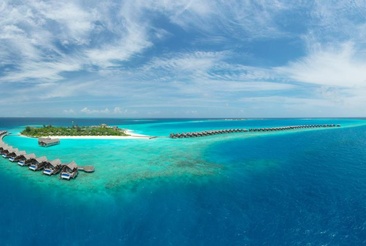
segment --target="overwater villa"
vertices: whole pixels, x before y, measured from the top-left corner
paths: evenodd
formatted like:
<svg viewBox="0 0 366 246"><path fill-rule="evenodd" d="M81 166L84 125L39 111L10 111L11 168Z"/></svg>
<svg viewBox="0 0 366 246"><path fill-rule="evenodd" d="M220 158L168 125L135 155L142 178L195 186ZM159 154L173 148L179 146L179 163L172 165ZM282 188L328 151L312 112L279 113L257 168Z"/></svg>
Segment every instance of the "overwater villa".
<svg viewBox="0 0 366 246"><path fill-rule="evenodd" d="M8 155L14 151L19 149L14 149L13 147L9 146L9 147L3 150L2 155L3 158L9 158L9 157Z"/></svg>
<svg viewBox="0 0 366 246"><path fill-rule="evenodd" d="M10 156L9 159L12 162L17 162L24 158L26 154L26 152L24 151L18 151L20 150L16 151L14 155Z"/></svg>
<svg viewBox="0 0 366 246"><path fill-rule="evenodd" d="M43 170L42 173L50 176L60 173L60 179L64 179L68 180L76 178L79 170L83 171L87 173L91 173L95 171L94 166L79 166L73 161L65 165L62 164L60 159L56 159L52 161L48 161L46 156L44 156L37 158L35 154L28 154L24 151L21 151L9 145L2 141L2 137L8 133L5 131L0 131L0 155L12 162L17 162L19 166L28 166L30 170L35 171ZM59 139L52 139L49 137L45 138L39 138L38 141L41 146L50 146L60 143Z"/></svg>
<svg viewBox="0 0 366 246"><path fill-rule="evenodd" d="M18 152L20 151L16 148L14 148L10 151L9 151L5 158L10 159L8 158L12 158L16 156L17 152Z"/></svg>
<svg viewBox="0 0 366 246"><path fill-rule="evenodd" d="M43 169L47 162L47 158L45 156L41 156L43 157L36 158L33 163L29 166L29 169L35 171L41 170Z"/></svg>
<svg viewBox="0 0 366 246"><path fill-rule="evenodd" d="M2 156L3 152L3 151L9 148L9 146L3 142L0 142L0 152Z"/></svg>
<svg viewBox="0 0 366 246"><path fill-rule="evenodd" d="M78 174L78 167L77 165L74 161L68 164L64 165L61 171L60 176L61 179L65 179L70 180L72 178L76 178L76 177Z"/></svg>
<svg viewBox="0 0 366 246"><path fill-rule="evenodd" d="M338 124L324 124L322 125L309 125L289 126L279 127L265 128L261 128L239 129L232 129L214 130L198 132L178 133L172 133L168 136L171 138L185 138L200 137L213 135L220 134L232 133L243 132L262 132L281 131L297 129L319 128L326 128L339 127L342 125Z"/></svg>
<svg viewBox="0 0 366 246"><path fill-rule="evenodd" d="M6 153L7 153L9 152L5 152L8 150L9 146L4 146L0 147L0 152L1 156Z"/></svg>
<svg viewBox="0 0 366 246"><path fill-rule="evenodd" d="M32 164L36 159L36 158L35 154L28 154L26 155L18 161L18 165L23 166L28 166Z"/></svg>
<svg viewBox="0 0 366 246"><path fill-rule="evenodd" d="M50 175L48 176L54 175L60 172L62 168L61 160L59 159L57 159L50 162L47 162L44 168L43 174Z"/></svg>
<svg viewBox="0 0 366 246"><path fill-rule="evenodd" d="M38 144L43 147L47 147L59 144L60 142L60 140L56 138L52 138L48 137L47 138L41 137L43 138L38 138Z"/></svg>

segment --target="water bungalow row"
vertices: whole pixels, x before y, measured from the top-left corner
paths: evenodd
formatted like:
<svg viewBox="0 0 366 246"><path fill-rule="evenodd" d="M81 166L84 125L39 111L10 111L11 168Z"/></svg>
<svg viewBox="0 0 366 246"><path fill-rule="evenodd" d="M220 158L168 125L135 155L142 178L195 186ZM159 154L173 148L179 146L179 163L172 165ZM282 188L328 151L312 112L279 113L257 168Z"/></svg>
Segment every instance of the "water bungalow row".
<svg viewBox="0 0 366 246"><path fill-rule="evenodd" d="M226 129L224 130L213 130L198 132L179 133L172 133L170 134L170 138L185 138L198 137L209 136L219 134L229 133L240 132L248 132L248 129Z"/></svg>
<svg viewBox="0 0 366 246"><path fill-rule="evenodd" d="M214 135L221 134L233 133L246 132L267 132L278 131L293 130L298 129L319 128L323 128L340 127L340 125L338 124L314 124L312 125L307 125L287 126L281 127L261 128L239 129L233 129L215 130L203 131L199 132L177 133L172 133L170 134L170 138L184 138L201 137Z"/></svg>
<svg viewBox="0 0 366 246"><path fill-rule="evenodd" d="M24 151L21 151L8 145L1 140L4 136L0 131L0 138L1 136L0 145L0 155L4 158L8 159L10 162L14 162L22 167L26 166L30 170L35 171L42 171L42 175L43 174L50 176L59 174L60 179L64 179L68 180L76 178L79 170L90 173L90 172L94 172L94 166L88 166L80 167L73 161L63 165L60 159L51 160L53 161L48 160L46 156L38 157L34 154L28 154Z"/></svg>

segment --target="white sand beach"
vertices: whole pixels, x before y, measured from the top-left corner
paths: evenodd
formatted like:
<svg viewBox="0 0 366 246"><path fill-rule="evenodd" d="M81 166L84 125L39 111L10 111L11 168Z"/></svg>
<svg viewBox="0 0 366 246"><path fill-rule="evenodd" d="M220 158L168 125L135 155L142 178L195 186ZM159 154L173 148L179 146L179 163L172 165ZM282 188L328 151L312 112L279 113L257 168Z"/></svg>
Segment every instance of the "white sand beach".
<svg viewBox="0 0 366 246"><path fill-rule="evenodd" d="M130 135L132 136L51 136L51 138L68 139L118 139L122 140L127 139L149 139L152 137L146 136L134 136Z"/></svg>
<svg viewBox="0 0 366 246"><path fill-rule="evenodd" d="M130 136L43 136L46 137L62 139L112 139L114 140L118 139L122 140L133 139L150 139L154 137L152 136L144 135L135 133L134 134L132 130L126 130L125 132ZM23 134L22 136L24 136ZM25 137L27 137L26 135Z"/></svg>

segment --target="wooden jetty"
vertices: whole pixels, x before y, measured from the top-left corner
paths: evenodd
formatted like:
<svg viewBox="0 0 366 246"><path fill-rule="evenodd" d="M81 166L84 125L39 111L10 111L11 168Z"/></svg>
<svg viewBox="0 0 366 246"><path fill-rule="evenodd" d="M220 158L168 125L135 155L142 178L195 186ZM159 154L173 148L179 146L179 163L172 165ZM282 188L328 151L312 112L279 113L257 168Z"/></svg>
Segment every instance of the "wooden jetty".
<svg viewBox="0 0 366 246"><path fill-rule="evenodd" d="M79 166L78 169L79 171L83 171L87 173L91 173L95 171L95 170L94 166Z"/></svg>
<svg viewBox="0 0 366 246"><path fill-rule="evenodd" d="M307 125L285 126L281 127L261 128L239 129L232 129L214 130L202 131L198 132L176 133L171 133L169 137L174 139L177 138L188 138L199 137L210 136L220 134L236 133L251 132L263 132L284 131L300 129L321 128L327 128L340 127L340 125L338 124L314 124L312 125Z"/></svg>
<svg viewBox="0 0 366 246"><path fill-rule="evenodd" d="M7 131L2 130L1 132L0 130L0 135L1 139L5 136L7 135Z"/></svg>

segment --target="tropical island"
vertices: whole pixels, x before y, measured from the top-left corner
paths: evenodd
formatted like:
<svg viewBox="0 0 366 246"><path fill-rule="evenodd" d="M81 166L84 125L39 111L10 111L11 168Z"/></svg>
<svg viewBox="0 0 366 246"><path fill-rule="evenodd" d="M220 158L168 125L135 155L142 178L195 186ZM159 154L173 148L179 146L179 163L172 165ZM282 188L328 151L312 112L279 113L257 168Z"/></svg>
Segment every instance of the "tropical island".
<svg viewBox="0 0 366 246"><path fill-rule="evenodd" d="M118 128L118 126L109 126L105 124L102 124L98 126L82 126L60 127L49 125L43 125L43 127L32 127L28 126L20 133L25 136L32 137L59 136L115 136L124 137L131 136L126 130Z"/></svg>

